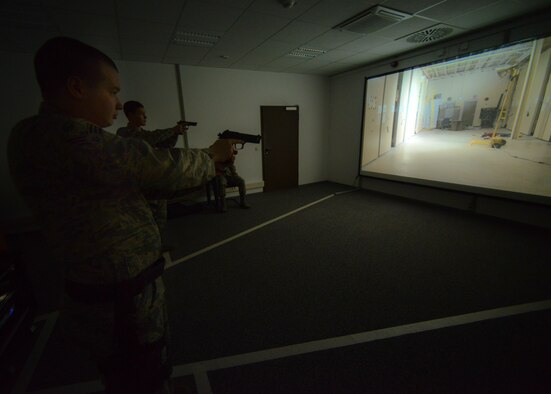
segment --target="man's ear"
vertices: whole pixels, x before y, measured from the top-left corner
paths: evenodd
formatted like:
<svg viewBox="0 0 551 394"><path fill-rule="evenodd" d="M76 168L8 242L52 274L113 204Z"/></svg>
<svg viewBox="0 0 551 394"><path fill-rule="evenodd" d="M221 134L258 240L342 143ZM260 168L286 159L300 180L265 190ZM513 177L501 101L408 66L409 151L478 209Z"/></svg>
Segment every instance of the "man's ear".
<svg viewBox="0 0 551 394"><path fill-rule="evenodd" d="M75 98L80 99L84 98L86 94L86 86L85 81L81 78L77 76L70 76L67 80L67 84L66 84L69 95Z"/></svg>

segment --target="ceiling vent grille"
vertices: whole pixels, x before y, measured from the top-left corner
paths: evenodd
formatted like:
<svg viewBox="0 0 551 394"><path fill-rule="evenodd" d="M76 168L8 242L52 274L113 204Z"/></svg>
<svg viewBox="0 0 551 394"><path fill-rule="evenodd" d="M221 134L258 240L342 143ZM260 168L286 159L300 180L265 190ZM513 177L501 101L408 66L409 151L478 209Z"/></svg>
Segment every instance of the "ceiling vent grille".
<svg viewBox="0 0 551 394"><path fill-rule="evenodd" d="M411 17L412 15L403 12L380 6L375 6L356 15L335 26L334 29L350 31L363 34L369 34L391 25L402 21Z"/></svg>
<svg viewBox="0 0 551 394"><path fill-rule="evenodd" d="M173 44L180 45L184 45L206 47L213 47L217 43L220 38L220 36L210 34L195 32L178 31L175 35L173 40Z"/></svg>
<svg viewBox="0 0 551 394"><path fill-rule="evenodd" d="M406 41L410 43L428 43L436 41L451 35L455 30L451 27L438 25L412 34L407 37Z"/></svg>
<svg viewBox="0 0 551 394"><path fill-rule="evenodd" d="M314 58L327 52L326 50L317 49L300 47L296 49L295 49L286 55L288 56L306 58Z"/></svg>

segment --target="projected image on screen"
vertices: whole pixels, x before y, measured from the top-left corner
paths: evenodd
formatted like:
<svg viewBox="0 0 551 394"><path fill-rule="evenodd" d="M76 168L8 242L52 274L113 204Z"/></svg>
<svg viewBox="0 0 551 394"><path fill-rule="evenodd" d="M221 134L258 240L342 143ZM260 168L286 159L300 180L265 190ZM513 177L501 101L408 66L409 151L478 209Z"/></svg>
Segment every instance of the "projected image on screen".
<svg viewBox="0 0 551 394"><path fill-rule="evenodd" d="M484 52L451 61L367 79L361 154L361 174L459 189L465 186L551 198L551 81L549 77L551 68L551 37Z"/></svg>

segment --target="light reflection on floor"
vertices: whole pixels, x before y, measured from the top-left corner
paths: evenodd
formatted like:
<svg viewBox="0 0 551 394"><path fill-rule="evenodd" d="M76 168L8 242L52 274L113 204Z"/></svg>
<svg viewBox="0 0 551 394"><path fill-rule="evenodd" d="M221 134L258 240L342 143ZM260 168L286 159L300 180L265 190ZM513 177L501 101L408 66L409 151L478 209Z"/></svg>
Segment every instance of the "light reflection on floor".
<svg viewBox="0 0 551 394"><path fill-rule="evenodd" d="M399 146L394 148L376 160L362 167L363 171L408 177L522 193L551 197L551 142L547 142L523 135L518 141L506 138L507 144L500 149L494 149L487 145L470 144L474 140L480 140L483 133L492 129L475 129L456 131L435 129L418 133Z"/></svg>

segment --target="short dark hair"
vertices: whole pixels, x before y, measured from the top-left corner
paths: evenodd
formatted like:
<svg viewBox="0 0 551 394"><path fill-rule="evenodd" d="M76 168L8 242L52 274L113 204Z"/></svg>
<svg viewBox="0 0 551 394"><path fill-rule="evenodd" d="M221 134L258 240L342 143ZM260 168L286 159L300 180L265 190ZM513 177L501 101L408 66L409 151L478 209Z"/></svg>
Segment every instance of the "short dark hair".
<svg viewBox="0 0 551 394"><path fill-rule="evenodd" d="M84 79L92 81L96 81L101 79L101 75L99 71L99 64L103 62L119 71L111 58L102 52L95 48L79 41L68 37L55 37L45 42L36 53L34 59L34 63L36 76L43 98L49 97L55 94L61 90L70 76L78 76Z"/></svg>
<svg viewBox="0 0 551 394"><path fill-rule="evenodd" d="M129 113L134 113L140 108L144 108L143 104L139 103L141 102L133 101L126 101L123 106L123 110L126 116L128 116Z"/></svg>

